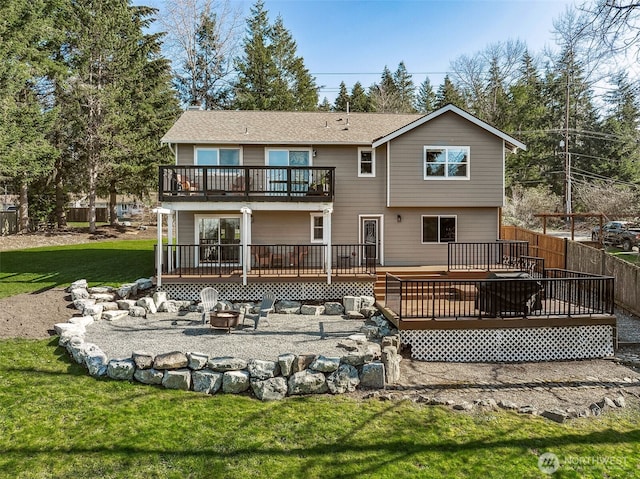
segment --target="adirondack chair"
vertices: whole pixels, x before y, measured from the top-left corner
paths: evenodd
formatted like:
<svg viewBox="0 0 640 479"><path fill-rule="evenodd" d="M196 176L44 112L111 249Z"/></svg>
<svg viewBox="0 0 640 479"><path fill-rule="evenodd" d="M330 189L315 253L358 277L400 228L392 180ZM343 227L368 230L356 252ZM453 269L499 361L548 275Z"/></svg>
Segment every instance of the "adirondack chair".
<svg viewBox="0 0 640 479"><path fill-rule="evenodd" d="M249 306L246 307L243 322L243 327L246 319L254 320L254 330L257 329L260 318L268 326L267 318L269 313L273 311L275 302L275 295L270 292L266 292L263 296L259 309L260 309L258 313L250 313L251 307Z"/></svg>
<svg viewBox="0 0 640 479"><path fill-rule="evenodd" d="M205 325L208 321L208 315L212 312L216 310L216 306L218 302L219 298L219 294L217 290L211 287L207 287L200 291L200 298L201 300L200 305L202 309L202 321Z"/></svg>

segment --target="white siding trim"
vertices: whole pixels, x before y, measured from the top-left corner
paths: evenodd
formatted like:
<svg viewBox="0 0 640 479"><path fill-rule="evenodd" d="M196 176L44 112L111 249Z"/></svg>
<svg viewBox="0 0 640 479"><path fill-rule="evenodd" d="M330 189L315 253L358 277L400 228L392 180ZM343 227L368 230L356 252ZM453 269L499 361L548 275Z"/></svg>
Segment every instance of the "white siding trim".
<svg viewBox="0 0 640 479"><path fill-rule="evenodd" d="M527 149L525 145L512 137L461 109L453 105L449 104L440 109L433 112L373 142L372 146L375 148L423 124L445 113L450 111L456 114L491 133L512 145L515 149L519 148L525 150Z"/></svg>
<svg viewBox="0 0 640 479"><path fill-rule="evenodd" d="M389 208L390 206L390 175L391 167L390 163L391 157L390 142L387 142L386 145L387 150L386 155L386 207Z"/></svg>
<svg viewBox="0 0 640 479"><path fill-rule="evenodd" d="M375 148L369 147L358 147L357 152L357 177L362 178L376 178L376 165ZM371 159L372 173L368 174L363 174L361 171L361 153L364 152L371 152Z"/></svg>

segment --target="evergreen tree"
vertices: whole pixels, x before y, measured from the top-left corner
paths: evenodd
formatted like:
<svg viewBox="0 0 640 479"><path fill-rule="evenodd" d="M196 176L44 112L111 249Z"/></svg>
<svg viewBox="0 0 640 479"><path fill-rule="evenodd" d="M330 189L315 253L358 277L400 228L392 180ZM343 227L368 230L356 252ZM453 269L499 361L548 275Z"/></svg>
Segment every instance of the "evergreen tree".
<svg viewBox="0 0 640 479"><path fill-rule="evenodd" d="M143 35L142 30L147 26L152 9L129 6L128 0L76 0L73 5L73 21L69 26L69 41L63 56L68 63L70 84L66 95L60 98L60 106L71 124L67 127L69 154L78 160L80 166L77 172L85 175L84 191L88 194L90 232L96 231L95 216L96 197L99 192L109 192L115 202L115 187L120 187L124 193L139 192L151 183L151 178L156 174L158 161L167 154L162 153L156 140L176 117L177 104L170 89L168 63L159 56L159 35Z"/></svg>
<svg viewBox="0 0 640 479"><path fill-rule="evenodd" d="M604 98L608 107L608 112L602 123L601 129L602 143L599 155L603 160L594 159L588 169L595 175L602 176L620 181L637 183L640 179L640 151L637 146L640 139L638 131L640 124L640 107L637 95L637 91L629 80L627 72L620 72L613 77L614 90L610 91Z"/></svg>
<svg viewBox="0 0 640 479"><path fill-rule="evenodd" d="M448 75L446 75L436 94L435 100L435 108L438 109L448 104L452 104L463 109L465 107L463 98L451 80Z"/></svg>
<svg viewBox="0 0 640 479"><path fill-rule="evenodd" d="M249 110L313 110L317 108L318 100L318 90L314 79L304 65L304 60L296 55L297 46L290 33L284 26L282 18L278 17L273 25L269 24L268 13L264 8L264 2L259 0L251 7L251 15L247 22L248 29L244 42L244 55L236 60L236 67L238 71L238 77L235 87L235 108Z"/></svg>
<svg viewBox="0 0 640 479"><path fill-rule="evenodd" d="M487 86L486 91L486 101L485 110L480 117L485 121L499 128L504 128L506 110L508 105L508 100L505 87L505 80L497 58L494 57L490 60Z"/></svg>
<svg viewBox="0 0 640 479"><path fill-rule="evenodd" d="M414 107L415 99L415 86L413 82L412 77L407 71L406 66L402 60L399 64L397 69L393 76L393 81L397 94L397 99L398 103L397 108L397 112L402 113L414 113L415 111Z"/></svg>
<svg viewBox="0 0 640 479"><path fill-rule="evenodd" d="M415 110L420 113L428 114L435 110L436 99L436 95L433 89L429 78L427 76L424 81L420 85L416 99L415 106Z"/></svg>
<svg viewBox="0 0 640 479"><path fill-rule="evenodd" d="M400 108L400 101L397 87L394 80L393 76L387 66L385 66L381 76L381 80L379 84L372 85L369 90L369 96L371 104L371 110L376 112L385 113L398 113Z"/></svg>
<svg viewBox="0 0 640 479"><path fill-rule="evenodd" d="M244 56L236 61L236 68L238 72L238 78L235 87L235 96L234 107L238 109L251 110L272 110L271 98L274 93L271 86L276 82L277 72L275 63L269 50L269 24L268 15L263 2L259 1L251 7L251 15L247 21L247 35L244 41Z"/></svg>
<svg viewBox="0 0 640 479"><path fill-rule="evenodd" d="M361 83L358 81L353 85L351 92L351 105L350 109L354 112L369 112L371 107L370 106L370 101Z"/></svg>
<svg viewBox="0 0 640 479"><path fill-rule="evenodd" d="M517 184L533 187L542 184L546 184L546 180L549 176L549 165L557 154L557 138L550 139L549 131L551 127L546 118L546 101L543 95L543 84L533 58L526 50L521 58L519 70L515 81L508 91L509 102L505 111L504 129L523 141L528 147L526 151L521 151L514 155L508 155L506 159L506 183L507 193L511 195L511 189Z"/></svg>
<svg viewBox="0 0 640 479"><path fill-rule="evenodd" d="M0 7L0 39L0 154L0 175L11 178L20 191L19 228L22 232L29 228L29 186L51 174L56 153L47 136L48 131L56 118L56 110L51 107L48 78L56 67L51 61L51 44L58 33L55 27L60 19L59 11L62 7L62 2L38 0L6 0Z"/></svg>
<svg viewBox="0 0 640 479"><path fill-rule="evenodd" d="M346 112L347 110L347 106L350 102L350 97L348 93L347 88L344 82L342 81L339 87L339 92L334 102L333 111Z"/></svg>
<svg viewBox="0 0 640 479"><path fill-rule="evenodd" d="M318 110L321 111L327 112L331 111L331 105L327 97L325 96L323 99L323 100L318 107Z"/></svg>

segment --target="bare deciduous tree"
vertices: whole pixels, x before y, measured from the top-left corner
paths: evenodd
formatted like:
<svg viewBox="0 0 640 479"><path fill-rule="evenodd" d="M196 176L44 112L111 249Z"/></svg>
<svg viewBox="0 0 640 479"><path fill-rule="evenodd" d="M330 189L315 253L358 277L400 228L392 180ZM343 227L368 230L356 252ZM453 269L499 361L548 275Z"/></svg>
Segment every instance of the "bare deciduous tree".
<svg viewBox="0 0 640 479"><path fill-rule="evenodd" d="M202 87L197 84L204 75L206 80L205 84L211 98L225 95L216 95L229 87L231 77L235 74L233 60L238 50L241 27L244 22L239 4L235 4L230 0L165 0L160 11L159 23L166 32L165 47L173 61L174 77L189 88L181 88L181 99L185 104L203 103ZM213 31L207 33L212 37L208 40L208 57L204 66L201 53L203 38L203 20L207 20ZM204 105L208 108L220 107L218 105Z"/></svg>

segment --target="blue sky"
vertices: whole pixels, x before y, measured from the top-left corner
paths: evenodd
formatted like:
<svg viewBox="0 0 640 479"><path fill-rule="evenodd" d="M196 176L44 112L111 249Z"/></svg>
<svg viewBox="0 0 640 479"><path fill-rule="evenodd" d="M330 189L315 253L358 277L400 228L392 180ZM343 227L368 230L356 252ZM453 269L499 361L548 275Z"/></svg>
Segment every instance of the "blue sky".
<svg viewBox="0 0 640 479"><path fill-rule="evenodd" d="M403 60L416 85L420 84L428 74L434 89L441 83L453 60L463 54L472 55L492 43L518 39L525 41L532 53L541 52L545 45L553 46L553 22L572 2L560 0L512 0L508 1L488 0L367 0L265 0L265 6L272 21L280 14L286 27L292 34L298 45L298 54L304 58L307 67L317 79L317 84L325 87L320 93L320 97L334 98L341 80L350 88L358 79L365 88L378 81L385 64L393 72ZM252 2L244 2L247 12Z"/></svg>
<svg viewBox="0 0 640 479"><path fill-rule="evenodd" d="M297 53L304 58L305 64L321 87L320 100L326 95L333 102L341 80L350 89L357 80L366 88L378 81L385 65L394 73L400 61L404 61L408 71L413 74L413 82L418 86L428 75L435 90L450 67L450 62L463 54L472 55L492 43L518 39L525 42L533 54L540 53L545 46L554 46L552 31L554 22L573 2L569 0L264 0L271 22L279 15L297 43ZM248 14L254 0L231 0L233 4ZM162 0L134 0L135 4L162 6Z"/></svg>

